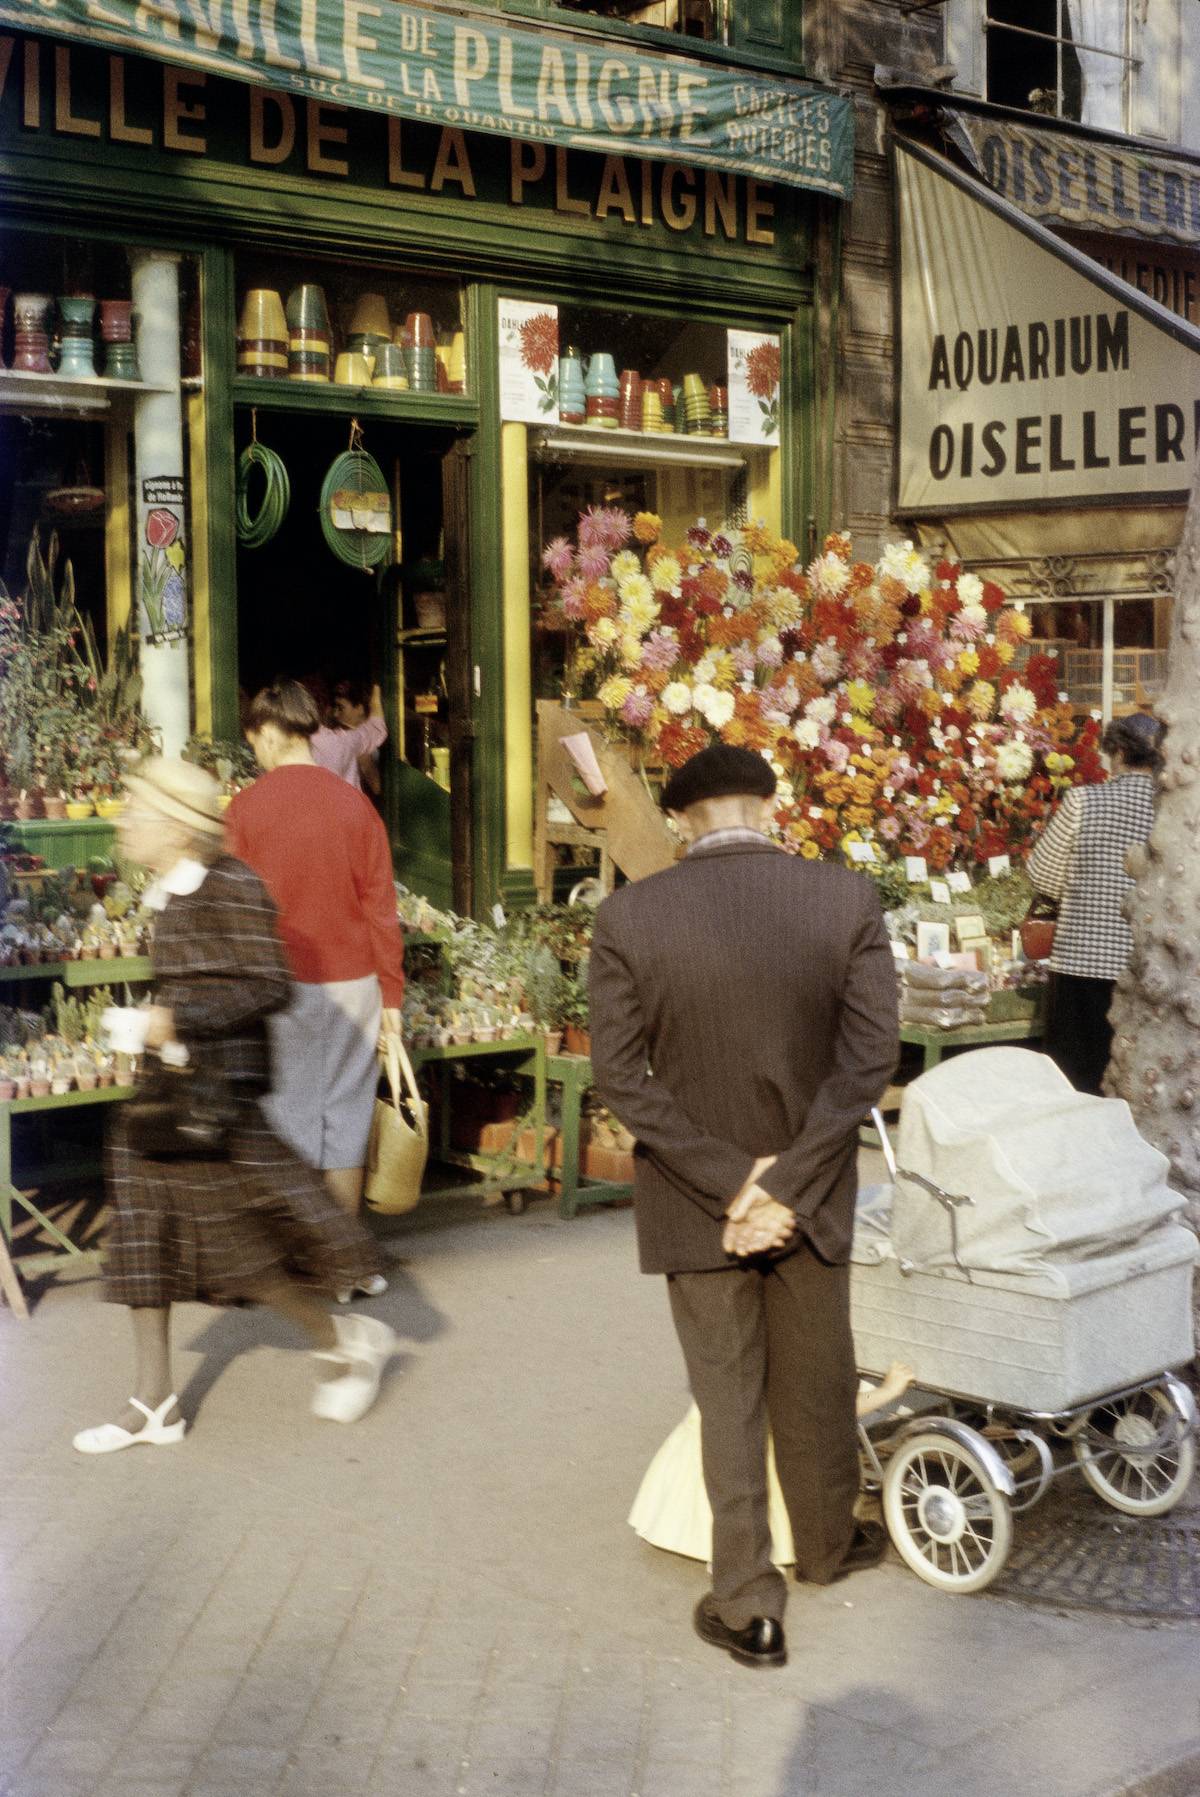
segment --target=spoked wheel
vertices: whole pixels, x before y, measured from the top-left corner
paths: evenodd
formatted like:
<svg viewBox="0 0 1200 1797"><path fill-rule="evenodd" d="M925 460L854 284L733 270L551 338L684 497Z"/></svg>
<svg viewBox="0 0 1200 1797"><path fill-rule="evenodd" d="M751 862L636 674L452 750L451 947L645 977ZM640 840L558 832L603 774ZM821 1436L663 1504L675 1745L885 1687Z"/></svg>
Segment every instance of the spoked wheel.
<svg viewBox="0 0 1200 1797"><path fill-rule="evenodd" d="M1186 1492L1194 1475L1196 1460L1195 1441L1164 1390L1158 1385L1095 1407L1072 1439L1072 1450L1086 1481L1105 1502L1122 1513L1138 1516L1157 1516L1172 1510Z"/></svg>
<svg viewBox="0 0 1200 1797"><path fill-rule="evenodd" d="M951 1438L930 1433L915 1435L902 1443L886 1465L883 1488L883 1511L891 1538L902 1558L922 1580L940 1589L962 1594L982 1590L1001 1572L1013 1540L1010 1505L971 1450Z"/></svg>

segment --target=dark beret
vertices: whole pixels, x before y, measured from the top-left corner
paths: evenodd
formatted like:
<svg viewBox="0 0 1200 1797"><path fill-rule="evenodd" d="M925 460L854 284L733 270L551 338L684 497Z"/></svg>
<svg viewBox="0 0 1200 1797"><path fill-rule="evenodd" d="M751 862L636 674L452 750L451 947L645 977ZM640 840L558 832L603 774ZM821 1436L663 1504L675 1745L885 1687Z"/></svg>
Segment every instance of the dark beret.
<svg viewBox="0 0 1200 1797"><path fill-rule="evenodd" d="M698 803L726 796L741 795L769 798L776 792L776 778L769 764L762 755L743 747L715 744L700 751L672 773L662 791L661 802L664 810L681 812Z"/></svg>

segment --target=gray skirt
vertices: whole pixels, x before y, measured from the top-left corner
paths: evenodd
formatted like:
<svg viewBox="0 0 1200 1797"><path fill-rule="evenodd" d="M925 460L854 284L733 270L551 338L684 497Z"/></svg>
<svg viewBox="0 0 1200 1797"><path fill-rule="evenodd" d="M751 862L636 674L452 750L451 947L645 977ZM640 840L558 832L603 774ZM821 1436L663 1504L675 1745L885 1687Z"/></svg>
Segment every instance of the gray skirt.
<svg viewBox="0 0 1200 1797"><path fill-rule="evenodd" d="M323 1170L364 1166L378 1079L377 1045L381 1023L381 994L378 979L374 974L353 981L294 985L289 1008L268 1018L272 1055L272 1091L264 1101L265 1114L280 1137L309 1165Z"/></svg>

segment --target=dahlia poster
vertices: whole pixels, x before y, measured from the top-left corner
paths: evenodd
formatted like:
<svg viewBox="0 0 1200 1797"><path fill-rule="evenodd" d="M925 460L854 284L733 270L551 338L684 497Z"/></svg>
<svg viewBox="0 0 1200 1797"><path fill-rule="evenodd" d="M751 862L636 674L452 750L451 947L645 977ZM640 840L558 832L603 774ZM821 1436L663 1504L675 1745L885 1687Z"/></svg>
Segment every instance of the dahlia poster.
<svg viewBox="0 0 1200 1797"><path fill-rule="evenodd" d="M544 303L501 298L498 303L500 352L500 399L503 420L542 424L558 422L558 308Z"/></svg>
<svg viewBox="0 0 1200 1797"><path fill-rule="evenodd" d="M729 329L727 333L728 352L729 437L732 441L755 444L776 444L779 440L779 408L782 361L780 336Z"/></svg>

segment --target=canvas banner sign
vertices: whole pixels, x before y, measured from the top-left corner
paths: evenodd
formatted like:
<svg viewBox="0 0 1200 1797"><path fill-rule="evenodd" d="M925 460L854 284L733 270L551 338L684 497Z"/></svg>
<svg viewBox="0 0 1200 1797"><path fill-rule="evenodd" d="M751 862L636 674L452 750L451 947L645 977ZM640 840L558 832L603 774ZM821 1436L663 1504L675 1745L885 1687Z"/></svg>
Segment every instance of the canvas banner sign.
<svg viewBox="0 0 1200 1797"><path fill-rule="evenodd" d="M664 160L736 173L845 198L851 191L854 111L846 98L814 84L571 33L381 0L114 0L0 0L0 25L147 54L168 62L351 107L560 147Z"/></svg>
<svg viewBox="0 0 1200 1797"><path fill-rule="evenodd" d="M921 153L900 149L896 154L901 246L901 397L898 508L930 517L980 508L1139 500L1181 503L1190 491L1200 438L1200 332L1099 266L1087 273L1085 260L971 180Z"/></svg>

